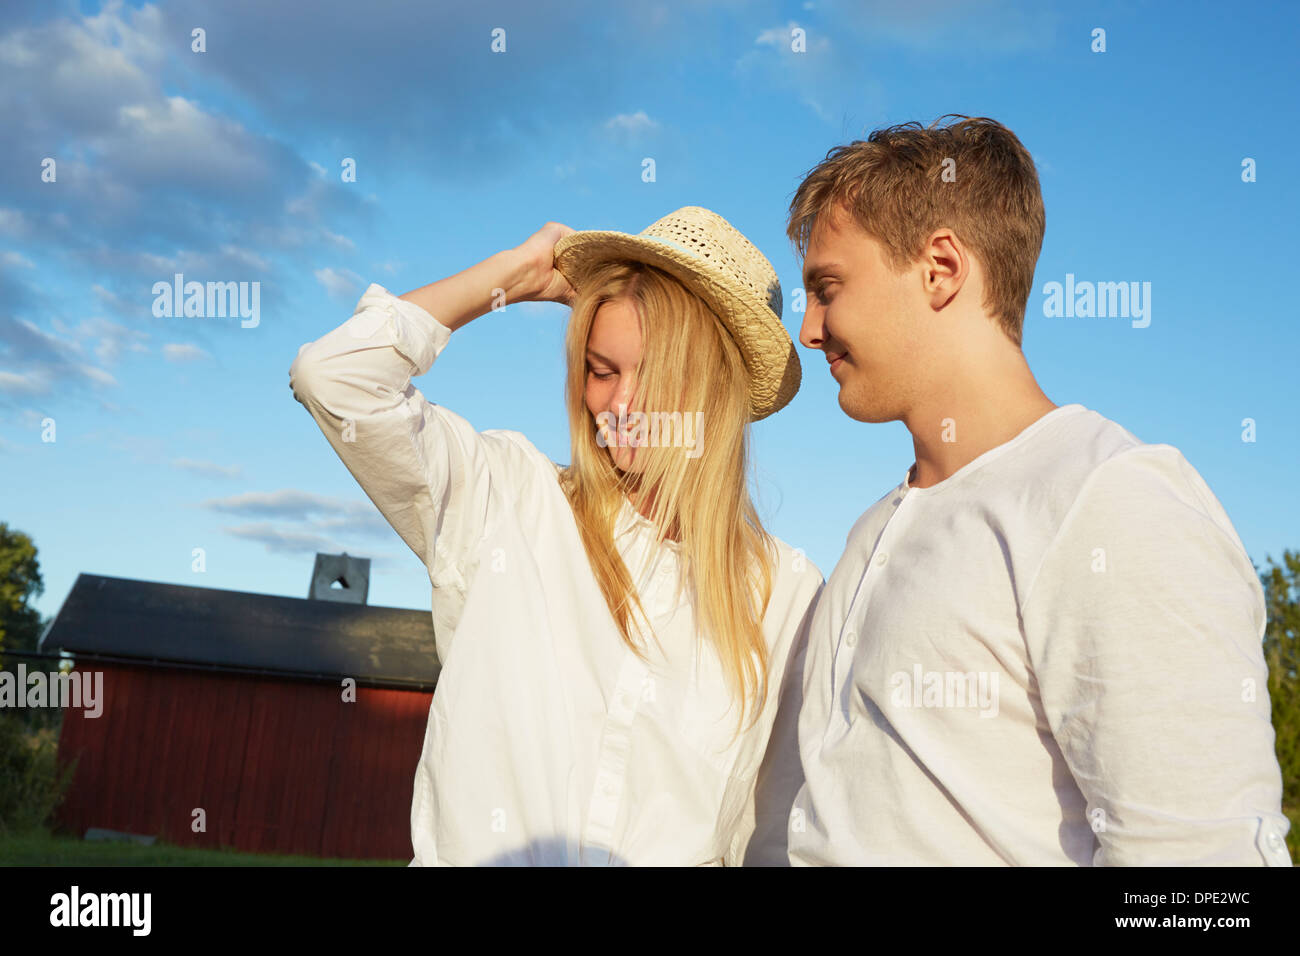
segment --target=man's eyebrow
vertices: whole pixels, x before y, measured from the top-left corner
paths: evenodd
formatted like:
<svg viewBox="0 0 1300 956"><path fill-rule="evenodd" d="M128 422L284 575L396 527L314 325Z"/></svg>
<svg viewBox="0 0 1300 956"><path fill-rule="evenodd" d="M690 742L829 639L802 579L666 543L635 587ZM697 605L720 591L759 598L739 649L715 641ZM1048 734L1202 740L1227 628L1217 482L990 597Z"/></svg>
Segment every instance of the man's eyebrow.
<svg viewBox="0 0 1300 956"><path fill-rule="evenodd" d="M817 279L823 275L841 268L838 263L824 263L817 265L810 270L805 269L803 280L805 287L810 286Z"/></svg>

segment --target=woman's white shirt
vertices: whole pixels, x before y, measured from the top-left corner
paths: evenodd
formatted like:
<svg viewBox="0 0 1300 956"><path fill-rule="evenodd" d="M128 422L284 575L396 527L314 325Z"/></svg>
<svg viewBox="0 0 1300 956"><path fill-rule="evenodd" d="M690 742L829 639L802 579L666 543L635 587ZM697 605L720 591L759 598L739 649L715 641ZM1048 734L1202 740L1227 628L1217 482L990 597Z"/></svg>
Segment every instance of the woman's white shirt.
<svg viewBox="0 0 1300 956"><path fill-rule="evenodd" d="M436 647L441 669L415 774L411 821L414 865L737 864L742 859L785 863L786 811L755 829L754 787L779 700L801 677L802 655L822 574L802 554L779 541L772 596L762 625L770 657L768 694L757 722L732 742L737 713L717 656L696 634L692 607L679 573L677 545L655 545L652 525L626 502L616 527L616 546L638 584L638 593L659 641L648 640L644 662L624 644L588 563L571 508L557 481L557 466L517 431L476 431L465 419L425 398L410 379L429 370L452 333L425 310L372 283L345 324L301 348L290 370L290 385L362 488L429 571Z"/></svg>

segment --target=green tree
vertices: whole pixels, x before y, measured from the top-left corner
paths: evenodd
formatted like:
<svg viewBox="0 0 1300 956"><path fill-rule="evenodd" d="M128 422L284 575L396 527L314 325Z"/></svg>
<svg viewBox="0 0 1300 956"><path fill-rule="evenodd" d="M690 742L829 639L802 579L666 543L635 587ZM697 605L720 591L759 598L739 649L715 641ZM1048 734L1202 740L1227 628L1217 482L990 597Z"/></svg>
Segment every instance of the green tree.
<svg viewBox="0 0 1300 956"><path fill-rule="evenodd" d="M60 769L57 760L57 741L62 712L57 708L23 709L14 712L0 711L0 835L8 835L45 827L65 794L73 772L71 765ZM0 670L13 670L24 653L35 651L45 623L30 602L44 591L35 545L30 536L0 521Z"/></svg>
<svg viewBox="0 0 1300 956"><path fill-rule="evenodd" d="M1268 684L1276 742L1276 751L1283 777L1283 811L1291 822L1288 845L1293 861L1300 862L1300 552L1285 550L1280 566L1268 555L1268 567L1260 575L1265 595L1268 620L1263 645L1265 659L1269 669Z"/></svg>
<svg viewBox="0 0 1300 956"><path fill-rule="evenodd" d="M35 544L29 535L0 521L0 655L6 650L15 655L36 650L43 626L40 615L30 602L44 591ZM0 667L8 666L0 656Z"/></svg>

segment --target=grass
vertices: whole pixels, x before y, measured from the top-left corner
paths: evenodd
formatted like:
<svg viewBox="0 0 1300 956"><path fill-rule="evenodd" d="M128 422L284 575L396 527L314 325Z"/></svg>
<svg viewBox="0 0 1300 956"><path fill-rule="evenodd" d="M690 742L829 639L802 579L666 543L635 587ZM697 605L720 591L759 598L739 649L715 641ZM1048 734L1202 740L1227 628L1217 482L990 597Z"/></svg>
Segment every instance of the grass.
<svg viewBox="0 0 1300 956"><path fill-rule="evenodd" d="M55 835L43 830L35 830L22 834L11 834L0 838L0 866L68 866L72 867L159 866L235 867L254 866L349 866L406 866L410 860L360 860L252 853L215 849L194 849L159 843L149 846L126 842L89 841L69 836Z"/></svg>

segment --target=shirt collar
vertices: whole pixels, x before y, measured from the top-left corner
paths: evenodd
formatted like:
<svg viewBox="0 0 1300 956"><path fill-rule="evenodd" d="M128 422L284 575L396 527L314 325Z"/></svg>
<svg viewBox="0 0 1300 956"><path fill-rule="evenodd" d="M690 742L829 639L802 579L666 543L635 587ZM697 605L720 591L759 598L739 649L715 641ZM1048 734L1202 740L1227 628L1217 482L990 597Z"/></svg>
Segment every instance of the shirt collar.
<svg viewBox="0 0 1300 956"><path fill-rule="evenodd" d="M910 484L916 464L915 460L905 474L901 487L904 492L922 492L929 493L953 484L953 479L974 471L999 457L1037 433L1049 423L1060 417L1087 409L1081 403L1071 403L1066 405L1058 406L1032 422L1016 435L1004 442L987 450L943 480L925 488L916 488Z"/></svg>
<svg viewBox="0 0 1300 956"><path fill-rule="evenodd" d="M655 526L651 521L634 508L629 499L624 495L620 510L615 523L614 534L616 538L631 534L645 534L653 539L655 532ZM662 543L673 551L679 551L682 547L680 542L665 539Z"/></svg>

